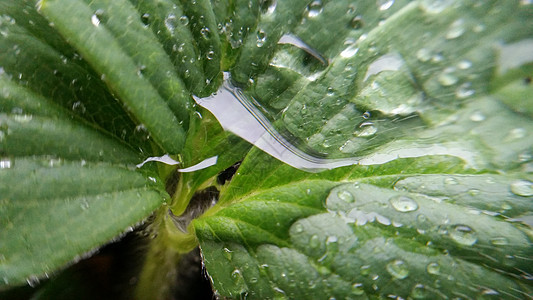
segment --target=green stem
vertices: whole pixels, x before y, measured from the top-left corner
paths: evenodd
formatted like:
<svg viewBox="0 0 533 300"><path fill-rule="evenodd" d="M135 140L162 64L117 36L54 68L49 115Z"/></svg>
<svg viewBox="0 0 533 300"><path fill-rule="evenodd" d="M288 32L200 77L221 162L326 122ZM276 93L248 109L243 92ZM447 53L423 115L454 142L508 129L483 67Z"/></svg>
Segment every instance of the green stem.
<svg viewBox="0 0 533 300"><path fill-rule="evenodd" d="M171 299L175 287L177 283L177 268L181 257L195 248L197 245L196 239L193 235L181 232L174 225L168 211L168 207L164 206L156 212L156 216L152 226L153 232L158 234L151 241L139 276L139 280L136 289L136 299L142 300L155 299Z"/></svg>

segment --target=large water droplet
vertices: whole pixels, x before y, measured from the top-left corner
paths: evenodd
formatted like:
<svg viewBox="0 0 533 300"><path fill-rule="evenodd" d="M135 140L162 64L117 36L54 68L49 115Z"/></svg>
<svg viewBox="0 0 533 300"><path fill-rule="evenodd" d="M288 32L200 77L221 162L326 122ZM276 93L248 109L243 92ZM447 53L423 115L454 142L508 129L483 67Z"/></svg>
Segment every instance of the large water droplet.
<svg viewBox="0 0 533 300"><path fill-rule="evenodd" d="M477 241L477 239L475 231L470 227L466 225L459 224L457 225L453 225L450 231L449 232L451 238L458 243L463 245L470 246L474 245Z"/></svg>
<svg viewBox="0 0 533 300"><path fill-rule="evenodd" d="M532 196L533 196L533 184L531 181L525 180L518 180L510 184L510 186L511 192L516 195L525 197Z"/></svg>
<svg viewBox="0 0 533 300"><path fill-rule="evenodd" d="M400 212L409 212L414 211L418 209L418 204L412 199L406 196L397 196L390 198L389 201L393 207L395 209Z"/></svg>
<svg viewBox="0 0 533 300"><path fill-rule="evenodd" d="M404 261L400 260L395 260L393 261L388 263L386 267L387 270L394 278L399 279L403 279L407 277L409 273L407 266Z"/></svg>
<svg viewBox="0 0 533 300"><path fill-rule="evenodd" d="M341 190L337 192L337 194L338 198L345 202L352 203L356 200L355 199L353 195L350 191L346 190Z"/></svg>

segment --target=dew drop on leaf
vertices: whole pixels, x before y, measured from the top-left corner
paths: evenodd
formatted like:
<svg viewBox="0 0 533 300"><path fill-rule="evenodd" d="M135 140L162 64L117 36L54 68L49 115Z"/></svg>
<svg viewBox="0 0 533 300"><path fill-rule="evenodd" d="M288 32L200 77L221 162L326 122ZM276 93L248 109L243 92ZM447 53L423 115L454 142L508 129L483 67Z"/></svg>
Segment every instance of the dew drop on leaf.
<svg viewBox="0 0 533 300"><path fill-rule="evenodd" d="M98 27L100 25L102 17L104 13L104 10L100 9L99 9L95 11L95 12L91 17L91 22L94 26Z"/></svg>
<svg viewBox="0 0 533 300"><path fill-rule="evenodd" d="M443 86L449 86L453 85L458 82L458 78L454 75L452 74L453 70L454 69L447 69L443 71L438 78L439 83Z"/></svg>
<svg viewBox="0 0 533 300"><path fill-rule="evenodd" d="M525 180L518 180L514 182L512 182L510 188L512 193L516 195L525 197L532 196L533 196L533 184L531 181Z"/></svg>
<svg viewBox="0 0 533 300"><path fill-rule="evenodd" d="M386 10L388 9L394 4L395 0L377 0L377 4L379 8L379 10Z"/></svg>
<svg viewBox="0 0 533 300"><path fill-rule="evenodd" d="M470 116L470 120L476 122L480 122L486 119L485 115L480 111L474 111Z"/></svg>
<svg viewBox="0 0 533 300"><path fill-rule="evenodd" d="M12 167L12 161L10 159L6 158L1 158L0 161L0 169L8 169Z"/></svg>
<svg viewBox="0 0 533 300"><path fill-rule="evenodd" d="M356 200L355 199L353 195L350 191L345 190L341 190L337 192L337 195L340 200L350 203L352 203Z"/></svg>
<svg viewBox="0 0 533 300"><path fill-rule="evenodd" d="M471 87L471 83L470 82L466 82L460 85L459 85L455 91L455 94L457 98L462 99L469 97L475 94L475 89L474 91Z"/></svg>
<svg viewBox="0 0 533 300"><path fill-rule="evenodd" d="M427 290L425 286L421 284L418 284L413 287L413 288L410 295L412 299L427 299L428 295L428 294Z"/></svg>
<svg viewBox="0 0 533 300"><path fill-rule="evenodd" d="M461 60L457 65L458 68L464 70L468 69L472 66L472 62L471 62L468 60Z"/></svg>
<svg viewBox="0 0 533 300"><path fill-rule="evenodd" d="M470 246L474 245L477 241L477 239L475 231L470 227L466 225L458 224L453 226L449 232L451 238L458 243L466 246Z"/></svg>
<svg viewBox="0 0 533 300"><path fill-rule="evenodd" d="M316 248L319 247L320 243L320 241L319 237L315 234L316 235L312 235L309 242L309 246L312 248Z"/></svg>
<svg viewBox="0 0 533 300"><path fill-rule="evenodd" d="M225 258L229 261L233 260L232 259L233 254L231 250L229 248L225 247L223 249L223 254Z"/></svg>
<svg viewBox="0 0 533 300"><path fill-rule="evenodd" d="M296 233L300 233L304 231L304 228L302 224L300 223L296 223L294 226L294 232Z"/></svg>
<svg viewBox="0 0 533 300"><path fill-rule="evenodd" d="M427 272L430 274L436 275L439 274L440 270L440 267L438 263L432 262L434 263L429 263L426 268Z"/></svg>
<svg viewBox="0 0 533 300"><path fill-rule="evenodd" d="M503 237L496 237L491 239L490 238L490 243L494 245L499 246L508 245L508 241L507 238Z"/></svg>
<svg viewBox="0 0 533 300"><path fill-rule="evenodd" d="M363 21L361 16L355 16L350 22L350 27L354 29L360 29L363 25Z"/></svg>
<svg viewBox="0 0 533 300"><path fill-rule="evenodd" d="M318 16L322 11L323 10L323 6L322 1L318 0L315 0L310 3L307 8L307 15L309 18L313 18Z"/></svg>
<svg viewBox="0 0 533 300"><path fill-rule="evenodd" d="M426 48L422 48L418 50L415 55L416 55L417 59L421 62L426 62L430 60L432 56L431 51Z"/></svg>
<svg viewBox="0 0 533 300"><path fill-rule="evenodd" d="M397 279L402 279L406 278L409 274L409 271L404 261L400 260L396 260L389 262L386 267L386 268L390 275Z"/></svg>
<svg viewBox="0 0 533 300"><path fill-rule="evenodd" d="M446 38L449 39L454 39L460 37L465 31L464 24L464 20L460 19L455 21L450 25L448 32L446 34Z"/></svg>
<svg viewBox="0 0 533 300"><path fill-rule="evenodd" d="M150 15L151 14L145 13L141 15L141 20L145 25L149 25L150 21Z"/></svg>
<svg viewBox="0 0 533 300"><path fill-rule="evenodd" d="M33 287L37 286L40 282L39 278L38 277L34 275L30 275L26 280L27 284L31 287Z"/></svg>
<svg viewBox="0 0 533 300"><path fill-rule="evenodd" d="M412 199L406 196L397 196L390 198L389 201L393 207L395 209L400 212L409 212L414 211L418 209L418 204Z"/></svg>
<svg viewBox="0 0 533 300"><path fill-rule="evenodd" d="M182 25L187 26L189 23L189 19L186 15L182 15L179 19L179 20Z"/></svg>
<svg viewBox="0 0 533 300"><path fill-rule="evenodd" d="M364 294L364 290L363 285L362 283L354 283L352 286L351 293L352 295L359 296Z"/></svg>

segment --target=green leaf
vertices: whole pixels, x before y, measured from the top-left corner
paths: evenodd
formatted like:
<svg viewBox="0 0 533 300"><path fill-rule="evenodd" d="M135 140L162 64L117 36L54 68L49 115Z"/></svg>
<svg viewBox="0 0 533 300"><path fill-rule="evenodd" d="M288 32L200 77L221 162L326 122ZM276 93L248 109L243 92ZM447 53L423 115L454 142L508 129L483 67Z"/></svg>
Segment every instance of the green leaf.
<svg viewBox="0 0 533 300"><path fill-rule="evenodd" d="M289 298L318 294L324 297L349 297L392 294L405 298L428 298L462 295L474 297L491 292L519 299L528 293L527 279L517 279L531 273L531 228L517 221L524 211L531 211L531 197L520 193L515 187L527 182L507 176L487 174L457 174L457 169L450 168L453 160L427 157L419 159L428 167L405 169L401 166L417 164L416 160L401 160L374 168L366 167L344 168L342 182L322 180L335 176L299 174L287 168L280 167L271 173L261 174L273 181L296 174L292 181L271 187L260 186L244 196L237 196L239 201L210 215L194 221L197 236L200 240L207 269L219 294L236 299L244 294L253 299L276 298L280 292ZM231 184L246 184L237 177ZM244 164L240 174L248 173ZM439 161L448 162L437 167Z"/></svg>
<svg viewBox="0 0 533 300"><path fill-rule="evenodd" d="M21 157L10 161L6 168L6 161L2 159L1 182L0 223L3 229L0 235L1 242L0 247L0 274L2 290L7 284L16 285L27 282L33 285L40 278L52 272L70 262L79 259L81 255L105 243L146 217L161 204L163 198L160 192L152 187L141 174L123 167L106 163L94 163L82 161L68 161L37 157L27 158Z"/></svg>
<svg viewBox="0 0 533 300"><path fill-rule="evenodd" d="M69 40L98 73L104 76L103 80L121 99L129 112L133 114L137 120L145 126L161 147L173 154L179 153L183 146L185 135L183 127L180 123L187 122L188 97L186 92L181 89L181 81L175 76L167 57L159 46L155 37L145 28L132 7L128 9L129 1L99 3L91 1L89 5L80 0L70 2L66 5L61 1L40 1L40 10L54 25L59 32ZM147 48L141 55L137 55L137 47ZM107 13L113 14L112 18L106 17Z"/></svg>
<svg viewBox="0 0 533 300"><path fill-rule="evenodd" d="M238 82L249 99L293 145L320 159L341 158L358 159L359 165L310 174L294 169L255 149L249 152L234 179L222 192L218 204L193 223L216 293L223 297L255 299L331 298L463 298L496 297L521 299L530 294L532 197L531 154L532 149L529 84L531 57L531 27L524 28L522 24L532 24L531 5L522 2L424 1L386 1L354 3L347 1L313 1L304 8L295 6L278 11L280 1L273 13L262 12L258 17L256 32L248 31L232 72L232 79ZM278 16L290 12L292 16L302 16L298 22ZM279 41L288 34L290 42Z"/></svg>

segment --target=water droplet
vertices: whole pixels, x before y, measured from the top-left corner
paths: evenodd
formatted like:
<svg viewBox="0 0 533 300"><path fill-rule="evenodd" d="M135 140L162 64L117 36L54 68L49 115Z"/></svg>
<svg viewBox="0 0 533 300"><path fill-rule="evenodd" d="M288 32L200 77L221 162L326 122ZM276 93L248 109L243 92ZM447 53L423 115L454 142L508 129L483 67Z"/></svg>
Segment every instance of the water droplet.
<svg viewBox="0 0 533 300"><path fill-rule="evenodd" d="M377 4L379 8L379 10L386 10L388 9L393 5L395 1L393 0L377 0Z"/></svg>
<svg viewBox="0 0 533 300"><path fill-rule="evenodd" d="M527 197L529 196L533 196L533 184L531 181L525 180L518 180L511 183L510 188L511 192L516 195L519 196Z"/></svg>
<svg viewBox="0 0 533 300"><path fill-rule="evenodd" d="M388 263L386 267L387 270L394 278L399 279L403 279L407 277L409 273L409 271L406 264L401 260L395 260L393 261Z"/></svg>
<svg viewBox="0 0 533 300"><path fill-rule="evenodd" d="M439 274L440 270L440 267L438 263L436 263L432 262L434 263L429 263L426 268L427 272L430 274L436 275Z"/></svg>
<svg viewBox="0 0 533 300"><path fill-rule="evenodd" d="M473 112L471 116L470 114L470 120L474 121L475 122L480 122L486 119L485 115L480 111L477 110Z"/></svg>
<svg viewBox="0 0 533 300"><path fill-rule="evenodd" d="M454 225L449 232L451 238L458 243L463 245L470 246L474 245L477 241L477 239L475 231L470 227L466 225L458 224L459 225Z"/></svg>
<svg viewBox="0 0 533 300"><path fill-rule="evenodd" d="M233 260L232 259L233 254L231 250L229 248L225 247L223 249L223 254L225 258L229 261Z"/></svg>
<svg viewBox="0 0 533 300"><path fill-rule="evenodd" d="M457 185L458 183L457 179L453 177L448 177L444 179L444 183L448 185Z"/></svg>
<svg viewBox="0 0 533 300"><path fill-rule="evenodd" d="M448 39L454 39L460 37L465 31L464 24L464 20L460 19L458 19L451 24L445 37Z"/></svg>
<svg viewBox="0 0 533 300"><path fill-rule="evenodd" d="M201 34L204 39L208 40L210 37L210 29L206 27L203 27L200 31Z"/></svg>
<svg viewBox="0 0 533 300"><path fill-rule="evenodd" d="M82 210L86 210L89 209L89 201L88 203L87 199L83 198L81 201L80 206Z"/></svg>
<svg viewBox="0 0 533 300"><path fill-rule="evenodd" d="M368 265L364 265L360 267L360 274L364 276L368 276L370 272L370 266Z"/></svg>
<svg viewBox="0 0 533 300"><path fill-rule="evenodd" d="M468 60L461 60L457 65L458 68L464 70L468 69L472 66L472 62Z"/></svg>
<svg viewBox="0 0 533 300"><path fill-rule="evenodd" d="M182 25L187 26L189 23L189 18L185 15L181 15L183 16L180 16L179 20Z"/></svg>
<svg viewBox="0 0 533 300"><path fill-rule="evenodd" d="M296 233L300 233L304 231L304 226L300 223L296 223L294 226L294 232Z"/></svg>
<svg viewBox="0 0 533 300"><path fill-rule="evenodd" d="M142 24L149 25L150 23L150 14L146 13L145 13L141 15L141 21L144 23Z"/></svg>
<svg viewBox="0 0 533 300"><path fill-rule="evenodd" d="M509 133L509 137L512 139L521 139L527 136L527 131L523 128L513 128Z"/></svg>
<svg viewBox="0 0 533 300"><path fill-rule="evenodd" d="M413 287L413 288L410 295L413 299L427 299L428 297L428 292L425 286L421 284L418 284Z"/></svg>
<svg viewBox="0 0 533 300"><path fill-rule="evenodd" d="M451 4L456 2L454 2L450 0L422 0L421 5L422 7L426 12L436 14L441 12L451 5Z"/></svg>
<svg viewBox="0 0 533 300"><path fill-rule="evenodd" d="M418 204L412 199L406 196L397 196L390 198L389 201L393 207L395 209L400 212L409 212L414 211L418 209Z"/></svg>
<svg viewBox="0 0 533 300"><path fill-rule="evenodd" d="M95 11L95 12L91 17L91 22L94 26L98 27L100 25L101 21L101 17L103 16L104 12L102 9L99 9Z"/></svg>
<svg viewBox="0 0 533 300"><path fill-rule="evenodd" d="M277 0L264 0L259 3L261 3L260 10L262 14L271 14L275 11L277 4Z"/></svg>
<svg viewBox="0 0 533 300"><path fill-rule="evenodd" d="M364 294L365 290L364 292L363 284L361 283L355 283L352 285L351 294L354 295L359 296Z"/></svg>
<svg viewBox="0 0 533 300"><path fill-rule="evenodd" d="M309 245L311 248L315 248L319 247L320 243L320 240L318 236L316 235L312 235L309 242Z"/></svg>
<svg viewBox="0 0 533 300"><path fill-rule="evenodd" d="M13 118L16 121L20 123L27 123L31 121L33 117L32 116L32 115L23 114L21 115L14 115Z"/></svg>
<svg viewBox="0 0 533 300"><path fill-rule="evenodd" d="M257 39L256 43L257 47L262 47L264 44L266 40L267 36L264 30L258 30L257 35Z"/></svg>
<svg viewBox="0 0 533 300"><path fill-rule="evenodd" d="M471 88L471 83L469 82L462 83L464 84L459 85L455 92L456 97L460 99L463 99L471 96L475 94L475 90Z"/></svg>
<svg viewBox="0 0 533 300"><path fill-rule="evenodd" d="M86 109L84 105L81 101L75 101L77 102L73 103L72 108L73 111L79 114L84 114L86 111Z"/></svg>
<svg viewBox="0 0 533 300"><path fill-rule="evenodd" d="M243 279L243 277L240 270L238 269L234 269L230 275L234 282L238 284L238 283L242 283Z"/></svg>
<svg viewBox="0 0 533 300"><path fill-rule="evenodd" d="M354 132L354 135L360 137L366 137L374 135L377 131L377 127L371 122L363 122L360 126L359 124L359 129Z"/></svg>
<svg viewBox="0 0 533 300"><path fill-rule="evenodd" d="M207 52L206 57L208 60L212 60L214 58L215 52L212 50L211 50Z"/></svg>
<svg viewBox="0 0 533 300"><path fill-rule="evenodd" d="M447 68L440 74L438 78L438 82L443 86L449 86L453 85L458 82L458 78L454 75L452 73L454 69L452 68Z"/></svg>
<svg viewBox="0 0 533 300"><path fill-rule="evenodd" d="M507 238L503 237L496 237L491 239L490 238L490 243L494 245L499 246L508 245L508 241Z"/></svg>
<svg viewBox="0 0 533 300"><path fill-rule="evenodd" d="M309 18L313 18L318 16L322 11L323 9L323 5L321 1L319 0L315 0L310 3L307 8L307 15Z"/></svg>
<svg viewBox="0 0 533 300"><path fill-rule="evenodd" d="M432 58L432 54L429 49L424 48L422 48L418 50L415 55L416 55L417 59L422 62L426 62L430 60Z"/></svg>
<svg viewBox="0 0 533 300"><path fill-rule="evenodd" d="M341 190L337 192L337 197L341 200L349 203L353 203L355 200L354 196L353 195L350 191L346 190Z"/></svg>
<svg viewBox="0 0 533 300"><path fill-rule="evenodd" d="M356 45L355 43L348 43L348 47L343 50L340 54L340 56L344 58L348 58L352 57L357 53L359 49Z"/></svg>
<svg viewBox="0 0 533 300"><path fill-rule="evenodd" d="M36 287L40 282L39 278L38 277L34 275L30 275L26 280L27 284L31 287Z"/></svg>
<svg viewBox="0 0 533 300"><path fill-rule="evenodd" d="M356 29L360 29L363 25L363 21L361 16L355 16L350 22L350 24L351 28Z"/></svg>
<svg viewBox="0 0 533 300"><path fill-rule="evenodd" d="M12 167L12 161L10 159L6 158L0 158L0 169L8 169Z"/></svg>

